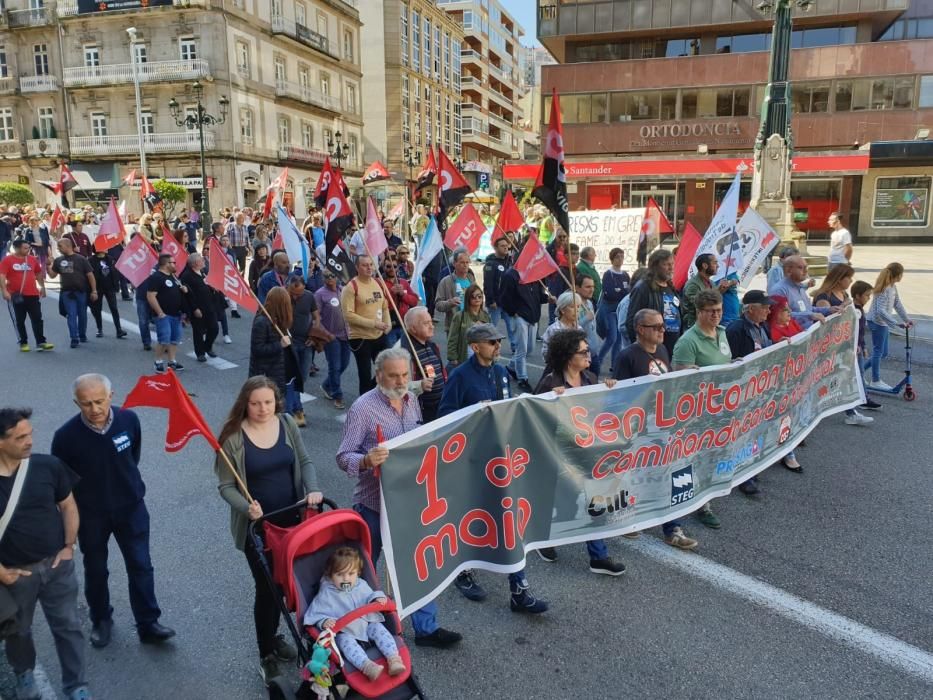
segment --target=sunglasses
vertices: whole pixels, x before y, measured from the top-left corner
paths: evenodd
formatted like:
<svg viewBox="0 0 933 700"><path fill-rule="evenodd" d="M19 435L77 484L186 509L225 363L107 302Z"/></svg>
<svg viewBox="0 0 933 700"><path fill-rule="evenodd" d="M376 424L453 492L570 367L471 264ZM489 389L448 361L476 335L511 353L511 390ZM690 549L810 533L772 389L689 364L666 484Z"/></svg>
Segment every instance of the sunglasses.
<svg viewBox="0 0 933 700"><path fill-rule="evenodd" d="M591 355L591 350L588 348L585 349L576 351L576 355L584 356L588 356Z"/></svg>
<svg viewBox="0 0 933 700"><path fill-rule="evenodd" d="M501 345L501 340L499 339L495 339L497 340L487 340L485 341L488 345L493 346L497 346Z"/></svg>
<svg viewBox="0 0 933 700"><path fill-rule="evenodd" d="M649 324L643 324L639 327L650 329L661 332L665 331L665 325L663 324L647 325Z"/></svg>

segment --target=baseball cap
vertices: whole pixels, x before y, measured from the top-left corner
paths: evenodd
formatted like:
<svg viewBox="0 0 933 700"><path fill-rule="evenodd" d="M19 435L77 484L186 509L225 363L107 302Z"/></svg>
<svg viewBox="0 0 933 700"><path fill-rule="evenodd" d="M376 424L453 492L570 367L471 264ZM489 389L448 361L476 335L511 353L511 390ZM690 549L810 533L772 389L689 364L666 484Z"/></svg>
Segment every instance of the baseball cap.
<svg viewBox="0 0 933 700"><path fill-rule="evenodd" d="M466 337L467 344L492 340L500 340L506 337L496 327L489 323L483 323L474 325L467 330Z"/></svg>
<svg viewBox="0 0 933 700"><path fill-rule="evenodd" d="M763 290L749 290L742 298L742 304L759 304L771 306L775 303Z"/></svg>

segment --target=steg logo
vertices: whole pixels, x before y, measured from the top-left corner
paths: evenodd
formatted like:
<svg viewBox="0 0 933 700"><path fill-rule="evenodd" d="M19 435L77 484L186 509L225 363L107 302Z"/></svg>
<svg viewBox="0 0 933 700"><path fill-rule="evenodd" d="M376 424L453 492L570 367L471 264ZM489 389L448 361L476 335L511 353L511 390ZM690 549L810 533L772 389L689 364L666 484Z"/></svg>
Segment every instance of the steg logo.
<svg viewBox="0 0 933 700"><path fill-rule="evenodd" d="M694 481L692 464L671 473L671 506L673 506L684 503L694 497Z"/></svg>

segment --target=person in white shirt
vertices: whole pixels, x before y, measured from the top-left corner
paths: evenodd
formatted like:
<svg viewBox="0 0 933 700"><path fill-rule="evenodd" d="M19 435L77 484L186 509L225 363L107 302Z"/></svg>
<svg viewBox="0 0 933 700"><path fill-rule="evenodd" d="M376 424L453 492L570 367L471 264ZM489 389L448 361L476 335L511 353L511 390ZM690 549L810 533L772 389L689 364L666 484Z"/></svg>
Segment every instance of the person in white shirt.
<svg viewBox="0 0 933 700"><path fill-rule="evenodd" d="M830 250L828 258L828 269L832 269L836 265L850 262L852 257L853 249L851 233L843 225L838 212L833 212L828 219L828 223L832 231L830 239Z"/></svg>

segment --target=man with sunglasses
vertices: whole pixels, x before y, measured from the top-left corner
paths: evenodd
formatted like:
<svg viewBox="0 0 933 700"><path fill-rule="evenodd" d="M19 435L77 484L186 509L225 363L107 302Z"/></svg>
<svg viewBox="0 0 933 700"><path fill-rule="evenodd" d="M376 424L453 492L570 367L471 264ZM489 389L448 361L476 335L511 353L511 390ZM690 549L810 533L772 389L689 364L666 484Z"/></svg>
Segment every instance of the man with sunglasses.
<svg viewBox="0 0 933 700"><path fill-rule="evenodd" d="M473 351L473 355L451 372L447 379L438 410L438 415L443 416L465 407L484 402L511 398L508 374L503 366L497 363L500 353L501 340L505 337L491 323L482 323L471 326L466 333L467 342ZM548 610L548 603L532 595L523 569L509 576L511 596L510 605L513 612L537 614ZM475 581L472 570L460 572L454 584L466 598L477 602L487 598L487 592Z"/></svg>
<svg viewBox="0 0 933 700"><path fill-rule="evenodd" d="M635 313L634 322L637 341L620 352L615 365L613 375L618 381L645 376L661 376L671 371L670 357L663 342L666 327L662 314L654 309L644 308ZM678 549L691 550L698 546L698 542L684 533L682 524L677 519L661 524L665 542Z"/></svg>

